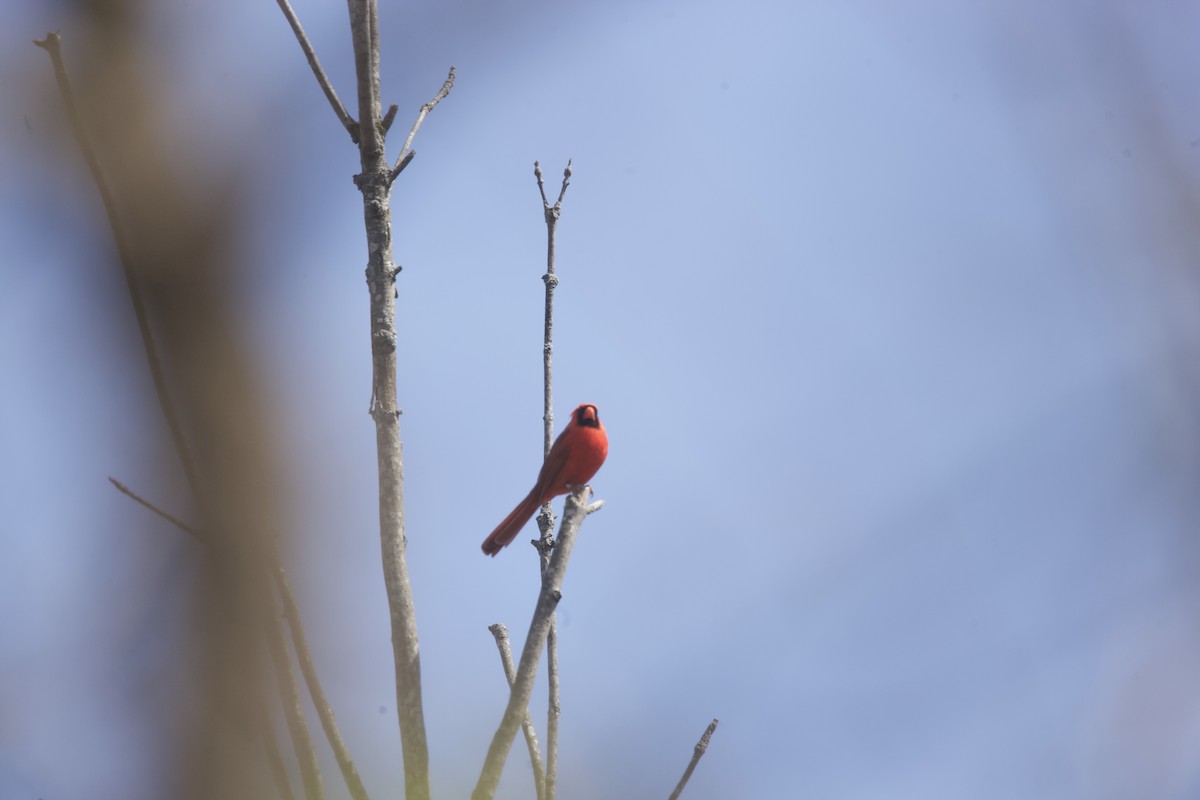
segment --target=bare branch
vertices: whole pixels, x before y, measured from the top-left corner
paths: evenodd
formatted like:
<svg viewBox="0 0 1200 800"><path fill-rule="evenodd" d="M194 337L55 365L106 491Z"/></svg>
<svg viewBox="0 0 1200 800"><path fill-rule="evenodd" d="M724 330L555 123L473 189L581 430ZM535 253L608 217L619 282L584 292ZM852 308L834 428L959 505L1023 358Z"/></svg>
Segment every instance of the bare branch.
<svg viewBox="0 0 1200 800"><path fill-rule="evenodd" d="M366 274L369 293L372 366L372 414L376 435L381 559L389 607L398 721L400 728L407 800L426 800L430 797L428 744L424 721L418 636L412 588L407 569L404 509L404 482L396 372L396 267L394 263L390 202L391 171L387 162L380 96L378 7L376 0L348 0L354 51L360 132L359 153L361 170L355 182L362 193L368 259Z"/></svg>
<svg viewBox="0 0 1200 800"><path fill-rule="evenodd" d="M304 30L297 16L287 0L276 0L288 21L322 90L325 94L335 114L346 129L355 144L359 142L358 124L349 114L342 103L321 65L313 47Z"/></svg>
<svg viewBox="0 0 1200 800"><path fill-rule="evenodd" d="M56 79L72 131L98 191L112 231L127 289L130 297L155 391L191 491L197 497L198 484L194 464L173 404L168 393L165 376L152 334L141 283L126 233L119 215L115 199L108 185L77 108L61 51L61 36L56 32L49 32L44 40L34 40L35 45L47 51L52 60Z"/></svg>
<svg viewBox="0 0 1200 800"><path fill-rule="evenodd" d="M548 456L553 439L552 371L553 361L553 326L554 292L559 282L555 272L556 260L556 229L561 210L561 206L572 170L570 160L564 172L564 177L559 197L554 206L550 206L546 200L540 165L535 160L535 174L543 201L545 222L547 227L547 269L543 277L545 290L544 342L543 346L544 410L544 453ZM547 551L543 549L543 570L547 559ZM542 531L545 539L549 526Z"/></svg>
<svg viewBox="0 0 1200 800"><path fill-rule="evenodd" d="M676 787L670 796L668 800L678 800L689 780L699 761L706 751L712 736L718 726L719 720L714 718L695 746L693 755L684 773Z"/></svg>
<svg viewBox="0 0 1200 800"><path fill-rule="evenodd" d="M415 137L426 117L441 100L448 96L453 86L456 75L455 67L451 66L447 77L440 89L433 99L423 105L402 147L395 166L392 170L390 180L394 181L406 164L406 157L411 161L410 148Z"/></svg>
<svg viewBox="0 0 1200 800"><path fill-rule="evenodd" d="M547 638L551 616L562 596L562 586L570 556L591 495L591 487L583 486L575 489L567 498L559 536L544 579L522 652L517 673L505 712L491 743L479 778L472 794L473 800L490 800L494 795L507 757L519 726L528 709L541 652Z"/></svg>
<svg viewBox="0 0 1200 800"><path fill-rule="evenodd" d="M544 800L546 777L536 733L530 714L527 710L521 723L531 761L538 800ZM515 678L515 669L512 659L509 636L506 626L498 623L489 626L497 645L506 679L511 691Z"/></svg>

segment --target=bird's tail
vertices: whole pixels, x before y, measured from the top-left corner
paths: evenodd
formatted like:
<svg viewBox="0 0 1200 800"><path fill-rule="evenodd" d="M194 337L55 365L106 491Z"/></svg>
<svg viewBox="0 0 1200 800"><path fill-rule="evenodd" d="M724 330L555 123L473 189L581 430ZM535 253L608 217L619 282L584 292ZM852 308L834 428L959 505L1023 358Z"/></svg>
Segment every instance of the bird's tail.
<svg viewBox="0 0 1200 800"><path fill-rule="evenodd" d="M511 543L524 526L534 515L541 504L535 489L521 501L487 538L482 545L482 551L487 555L494 556L504 547Z"/></svg>

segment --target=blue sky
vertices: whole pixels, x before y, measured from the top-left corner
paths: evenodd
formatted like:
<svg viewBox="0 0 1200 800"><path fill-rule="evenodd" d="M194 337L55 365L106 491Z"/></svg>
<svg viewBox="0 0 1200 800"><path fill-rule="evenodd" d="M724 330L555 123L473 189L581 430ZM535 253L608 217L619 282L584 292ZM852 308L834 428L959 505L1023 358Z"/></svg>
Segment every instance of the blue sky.
<svg viewBox="0 0 1200 800"><path fill-rule="evenodd" d="M531 164L540 159L553 188L568 157L576 167L559 228L555 406L559 421L580 401L598 403L611 437L610 459L592 484L607 506L583 526L560 611L563 702L561 796L576 798L667 796L711 717L722 721L686 798L1190 798L1200 792L1197 610L1198 408L1200 61L1194 46L1200 11L1182 3L687 3L447 3L381 8L384 95L403 130L455 64L459 81L426 122L394 197L409 556L419 618L435 793L467 794L506 700L488 624L502 621L521 639L536 597L535 552L518 544L492 561L478 544L530 486L540 460L542 281L545 235ZM155 700L186 689L171 643L193 546L111 489L108 474L169 502L173 478L154 471L163 431L130 317L99 204L78 163L49 162L61 117L33 91L50 77L46 56L27 42L57 28L70 49L82 36L66 5L22 2L0 9L6 116L0 141L0 374L7 376L0 419L0 796L157 798ZM157 3L146 19L177 124L198 162L244 174L242 315L286 455L293 574L322 676L369 791L383 797L400 785L388 625L378 561L361 204L350 180L358 161L273 2ZM298 0L295 6L345 103L354 97L345 7ZM530 797L526 755L516 746L498 797ZM329 758L323 766L332 797L343 790Z"/></svg>

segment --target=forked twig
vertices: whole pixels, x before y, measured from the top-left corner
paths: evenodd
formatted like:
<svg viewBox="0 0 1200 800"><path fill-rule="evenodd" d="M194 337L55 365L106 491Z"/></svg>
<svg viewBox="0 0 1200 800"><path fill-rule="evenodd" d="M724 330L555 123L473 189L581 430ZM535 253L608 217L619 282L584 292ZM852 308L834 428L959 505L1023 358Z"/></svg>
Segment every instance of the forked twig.
<svg viewBox="0 0 1200 800"><path fill-rule="evenodd" d="M526 740L534 775L535 789L539 800L544 800L545 782L545 773L536 732L527 709L522 722L522 729ZM507 628L502 624L497 623L489 626L497 645L506 679L511 691L515 678L515 671Z"/></svg>
<svg viewBox="0 0 1200 800"><path fill-rule="evenodd" d="M559 281L555 273L556 255L556 226L560 216L562 202L573 171L569 159L558 198L553 206L547 202L540 163L535 160L534 171L544 208L544 217L547 228L547 270L543 277L545 288L543 359L544 443L544 457L548 456L553 441L553 327L554 293ZM547 635L547 669L549 693L547 715L547 744L544 800L552 800L556 797L558 732L561 709L557 649L557 631L556 616L552 614ZM541 535L535 543L539 553L542 578L544 583L554 542L553 532L554 518L550 503L545 503L537 519Z"/></svg>
<svg viewBox="0 0 1200 800"><path fill-rule="evenodd" d="M539 162L535 161L535 175L544 206L547 211L553 209L557 211L561 209L561 205L572 174L572 160L568 159L568 164L564 171L564 177L557 200L553 206L548 202L544 189L543 176L541 171Z"/></svg>
<svg viewBox="0 0 1200 800"><path fill-rule="evenodd" d="M689 780L698 763L706 751L712 736L718 726L719 720L714 718L695 746L693 755L683 775L668 800L678 800Z"/></svg>

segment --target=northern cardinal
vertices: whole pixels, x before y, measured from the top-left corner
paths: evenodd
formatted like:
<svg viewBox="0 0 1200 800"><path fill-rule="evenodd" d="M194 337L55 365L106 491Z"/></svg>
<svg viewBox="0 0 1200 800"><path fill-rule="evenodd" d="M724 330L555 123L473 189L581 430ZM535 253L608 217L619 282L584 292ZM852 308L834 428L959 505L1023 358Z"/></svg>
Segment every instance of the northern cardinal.
<svg viewBox="0 0 1200 800"><path fill-rule="evenodd" d="M607 436L595 405L585 403L577 407L572 413L570 421L554 442L542 466L533 489L483 542L482 549L485 554L494 556L504 547L511 543L521 529L544 503L557 496L569 493L573 487L584 485L594 476L605 460L608 447Z"/></svg>

